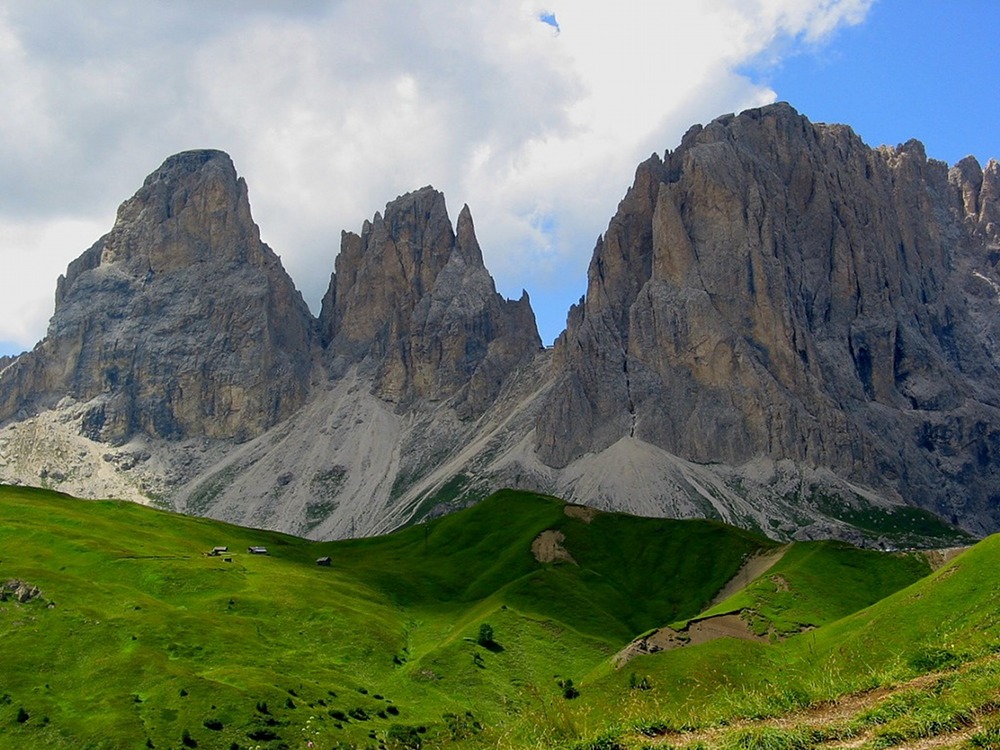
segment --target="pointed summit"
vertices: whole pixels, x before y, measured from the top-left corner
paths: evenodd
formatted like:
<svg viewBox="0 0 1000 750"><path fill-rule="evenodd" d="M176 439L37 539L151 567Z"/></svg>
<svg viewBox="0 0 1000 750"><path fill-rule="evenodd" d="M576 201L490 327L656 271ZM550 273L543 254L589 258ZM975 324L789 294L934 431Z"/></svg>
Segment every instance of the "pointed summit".
<svg viewBox="0 0 1000 750"><path fill-rule="evenodd" d="M457 220L456 231L457 246L463 257L470 266L477 267L483 266L483 256L475 232L471 211L466 203L462 209Z"/></svg>
<svg viewBox="0 0 1000 750"><path fill-rule="evenodd" d="M41 407L67 396L88 405L80 427L85 434L102 440L121 441L136 433L172 440L190 435L242 439L258 434L289 414L304 401L312 348L311 315L276 256L262 241L250 214L247 187L224 152L188 151L168 158L119 209L114 228L71 264L57 285L56 308L46 337L34 351L22 357L0 383L0 420L20 410Z"/></svg>

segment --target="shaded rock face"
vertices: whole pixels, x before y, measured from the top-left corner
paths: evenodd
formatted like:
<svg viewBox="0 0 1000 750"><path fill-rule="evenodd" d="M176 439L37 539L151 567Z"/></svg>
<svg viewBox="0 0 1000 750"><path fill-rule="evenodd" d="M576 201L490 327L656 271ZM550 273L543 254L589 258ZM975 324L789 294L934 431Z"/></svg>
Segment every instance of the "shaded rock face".
<svg viewBox="0 0 1000 750"><path fill-rule="evenodd" d="M320 326L335 375L352 363L360 363L373 374L373 393L402 407L421 399L432 401L451 399L462 416L476 416L495 400L505 379L515 369L527 363L542 347L527 292L518 300L505 300L498 294L483 261L469 209L463 207L453 232L442 193L428 187L399 197L363 226L361 234L343 232L340 252L322 308Z"/></svg>
<svg viewBox="0 0 1000 750"><path fill-rule="evenodd" d="M773 105L691 129L675 152L645 161L593 254L585 298L570 310L567 330L556 343L556 384L536 423L536 453L549 466L561 467L585 453L600 451L624 436L634 436L694 462L738 465L760 456L831 468L843 476L936 511L977 531L1000 526L1000 310L998 165L965 160L952 169L928 159L916 140L894 149L866 147L848 127L814 125L786 105Z"/></svg>
<svg viewBox="0 0 1000 750"><path fill-rule="evenodd" d="M97 440L116 441L137 433L170 440L192 435L241 440L260 433L293 413L306 399L314 340L314 319L276 256L261 240L250 213L246 185L225 153L216 151L189 151L172 157L147 179L140 190L120 207L114 228L73 263L58 281L55 310L46 337L33 351L21 356L0 380L0 420L27 409L51 406L65 396L91 404L82 421L81 431Z"/></svg>

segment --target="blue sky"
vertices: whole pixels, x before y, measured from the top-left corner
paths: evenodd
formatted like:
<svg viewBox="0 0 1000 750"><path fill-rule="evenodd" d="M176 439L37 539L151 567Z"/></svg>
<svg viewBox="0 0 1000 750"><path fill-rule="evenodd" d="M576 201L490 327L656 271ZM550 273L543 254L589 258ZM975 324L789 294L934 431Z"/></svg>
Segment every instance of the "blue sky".
<svg viewBox="0 0 1000 750"><path fill-rule="evenodd" d="M877 0L861 25L840 29L829 42L810 49L808 45L770 70L747 70L774 89L780 99L788 101L813 121L840 122L850 124L869 145L896 145L914 137L923 142L929 156L952 164L971 153L984 165L991 158L1000 158L1000 2L993 0Z"/></svg>
<svg viewBox="0 0 1000 750"><path fill-rule="evenodd" d="M453 221L464 202L471 207L484 257L502 295L516 297L527 288L547 344L563 329L567 308L583 293L591 254L642 158L675 147L689 125L770 101L786 100L814 121L848 123L872 146L919 138L930 156L952 163L971 152L983 163L1000 155L1000 46L1000 2L989 0L624 0L551 0L543 4L502 0L435 0L405 5L387 0L293 0L280 4L223 0L211 5L153 0L124 5L0 1L0 228L0 354L27 350L44 334L58 274L113 225L116 209L168 155L189 148L220 148L229 152L249 187L254 218L315 312L329 276L343 229L354 230L397 195L430 183L444 192Z"/></svg>

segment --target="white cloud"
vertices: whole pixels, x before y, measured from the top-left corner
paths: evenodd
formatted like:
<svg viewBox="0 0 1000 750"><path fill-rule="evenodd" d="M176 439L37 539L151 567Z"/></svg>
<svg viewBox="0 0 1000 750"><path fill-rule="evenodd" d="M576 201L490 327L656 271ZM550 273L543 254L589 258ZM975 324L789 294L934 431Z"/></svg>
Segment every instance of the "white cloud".
<svg viewBox="0 0 1000 750"><path fill-rule="evenodd" d="M18 352L31 347L40 337L52 312L56 279L66 270L65 247L79 241L82 236L92 238L81 252L107 230L106 223L92 220L55 218L49 219L20 221L6 220L0 223L0 245L3 261L3 297L0 305L0 342L10 342Z"/></svg>
<svg viewBox="0 0 1000 750"><path fill-rule="evenodd" d="M604 229L639 160L676 144L687 125L774 99L774 94L735 71L782 40L801 39L812 44L844 24L861 22L871 2L864 0L718 0L711 2L624 0L613 4L575 0L512 3L505 0L398 2L199 3L148 1L114 4L23 4L0 12L0 254L0 338L29 346L42 335L57 272L111 227L108 216L168 154L188 148L212 147L227 150L249 183L255 218L312 305L316 305L333 265L341 229L353 229L397 194L431 183L445 191L453 216L465 201L471 206L486 258L503 292L513 295L528 286L548 338L585 285L585 269L597 234ZM553 14L558 31L539 17Z"/></svg>

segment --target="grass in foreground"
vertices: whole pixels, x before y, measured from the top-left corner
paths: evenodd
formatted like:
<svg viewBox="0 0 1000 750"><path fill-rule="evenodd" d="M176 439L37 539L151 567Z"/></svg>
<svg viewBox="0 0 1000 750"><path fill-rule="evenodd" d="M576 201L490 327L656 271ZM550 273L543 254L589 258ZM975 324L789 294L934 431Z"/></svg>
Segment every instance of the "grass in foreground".
<svg viewBox="0 0 1000 750"><path fill-rule="evenodd" d="M664 521L601 513L590 522L566 516L562 502L526 493L503 492L466 511L382 538L323 544L115 502L86 502L39 490L0 488L0 582L14 577L40 587L43 596L26 603L0 602L4 663L0 676L0 747L184 748L378 747L612 747L664 741L666 731L783 714L852 692L976 662L997 643L996 542L990 539L936 574L904 588L927 572L910 562L834 545L793 547L780 570L792 600L767 595L766 575L747 595L771 627L819 625L775 645L726 640L637 659L622 671L610 670L610 657L641 631L698 615L749 554L772 543L751 534L706 521ZM574 562L538 563L530 545L542 530L560 530ZM972 728L987 740L993 728L980 705ZM218 545L229 545L231 555L210 558L203 553ZM995 672L983 672L979 689L994 687ZM246 554L247 547L267 546L267 557ZM316 567L316 557L331 556L330 568ZM483 624L491 626L493 639L480 639ZM902 731L887 721L878 731Z"/></svg>

